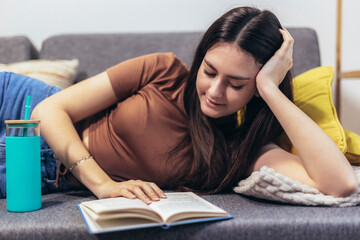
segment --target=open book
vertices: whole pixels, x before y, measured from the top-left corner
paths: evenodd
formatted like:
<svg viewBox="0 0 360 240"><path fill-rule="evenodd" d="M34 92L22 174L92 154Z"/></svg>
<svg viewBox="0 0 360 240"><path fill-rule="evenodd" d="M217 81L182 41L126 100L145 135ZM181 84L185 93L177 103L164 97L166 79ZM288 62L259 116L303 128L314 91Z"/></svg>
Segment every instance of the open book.
<svg viewBox="0 0 360 240"><path fill-rule="evenodd" d="M87 226L90 233L99 233L125 230L159 226L165 228L169 228L170 226L200 222L228 219L233 217L225 211L198 196L191 192L182 192L180 193L166 193L167 198L147 205L139 199L129 199L122 197L88 201L79 204L78 207Z"/></svg>

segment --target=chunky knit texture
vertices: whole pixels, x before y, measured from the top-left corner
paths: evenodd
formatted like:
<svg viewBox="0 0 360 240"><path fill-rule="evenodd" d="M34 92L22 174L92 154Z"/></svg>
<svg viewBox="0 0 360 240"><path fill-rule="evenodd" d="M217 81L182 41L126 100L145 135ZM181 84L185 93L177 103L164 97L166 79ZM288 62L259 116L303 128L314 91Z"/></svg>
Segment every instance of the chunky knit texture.
<svg viewBox="0 0 360 240"><path fill-rule="evenodd" d="M269 200L302 205L318 205L344 207L351 206L360 204L360 187L355 193L348 197L342 198L338 198L328 195L323 194L319 190L315 189L283 175L277 172L273 169L264 165L260 170L252 173L247 179L240 181L234 189L235 192L246 195ZM353 166L353 168L359 180L360 180L360 167Z"/></svg>

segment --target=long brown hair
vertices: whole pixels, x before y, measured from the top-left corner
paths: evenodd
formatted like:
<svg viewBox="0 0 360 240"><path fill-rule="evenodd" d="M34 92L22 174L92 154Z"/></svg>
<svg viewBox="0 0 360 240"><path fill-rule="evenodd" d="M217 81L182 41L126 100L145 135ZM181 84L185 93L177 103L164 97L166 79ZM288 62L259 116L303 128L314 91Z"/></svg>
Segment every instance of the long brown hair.
<svg viewBox="0 0 360 240"><path fill-rule="evenodd" d="M250 167L254 162L257 153L264 145L277 138L283 131L278 121L262 98L254 96L247 104L244 119L241 127L236 127L236 114L227 117L227 124L218 124L216 120L208 117L202 113L196 89L196 82L197 74L206 52L215 44L219 42L234 43L240 48L252 55L259 64L265 64L281 46L283 39L279 29L281 25L273 13L249 7L240 7L231 10L216 20L204 34L197 48L186 84L184 96L184 104L188 118L188 133L176 147L171 151L170 158L174 158L184 147L191 145L188 155L187 160L182 159L179 163L178 174L172 177L171 185L177 189L208 193L213 193L228 190L241 179L245 178ZM292 101L291 75L289 71L278 88Z"/></svg>

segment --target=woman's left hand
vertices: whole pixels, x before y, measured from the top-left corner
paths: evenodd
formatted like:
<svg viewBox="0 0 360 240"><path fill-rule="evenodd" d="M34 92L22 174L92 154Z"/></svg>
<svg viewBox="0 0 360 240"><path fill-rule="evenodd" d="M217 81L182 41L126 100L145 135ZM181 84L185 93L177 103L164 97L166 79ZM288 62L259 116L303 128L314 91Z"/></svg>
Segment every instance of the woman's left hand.
<svg viewBox="0 0 360 240"><path fill-rule="evenodd" d="M293 48L294 40L288 31L284 28L279 30L283 37L283 42L281 46L275 53L266 63L262 68L257 75L256 80L257 89L260 95L263 88L271 86L275 86L277 88L283 80L288 71L292 68L293 62L292 53L293 55Z"/></svg>

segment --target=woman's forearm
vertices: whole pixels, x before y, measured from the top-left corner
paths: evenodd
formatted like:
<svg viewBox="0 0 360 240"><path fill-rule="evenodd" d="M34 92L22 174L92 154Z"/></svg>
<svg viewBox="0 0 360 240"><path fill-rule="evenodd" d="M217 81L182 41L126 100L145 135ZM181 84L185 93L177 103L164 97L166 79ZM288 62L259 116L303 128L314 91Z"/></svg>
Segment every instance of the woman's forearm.
<svg viewBox="0 0 360 240"><path fill-rule="evenodd" d="M37 106L34 110L31 117L33 119L41 119L41 134L57 156L67 168L68 168L78 160L90 155L88 150L84 145L75 129L71 120L67 113L52 106L51 106L44 101ZM111 180L107 174L101 169L94 159L89 158L81 164L73 169L72 174L90 190L98 197L101 197L101 193L100 189L103 184Z"/></svg>
<svg viewBox="0 0 360 240"><path fill-rule="evenodd" d="M66 89L55 94L41 102L33 111L32 118L41 120L41 127L42 135L54 152L68 168L81 159L85 157L89 156L89 152L81 140L74 127L73 123L84 119L108 108L119 101L115 93L109 78L106 72L102 73L73 85ZM74 176L99 198L114 197L122 196L129 198L133 198L137 197L148 204L152 201L157 201L159 197L165 197L161 189L155 183L138 180L132 180L117 182L112 180L97 163L94 159L90 158L78 165L72 170Z"/></svg>
<svg viewBox="0 0 360 240"><path fill-rule="evenodd" d="M320 186L328 192L341 192L341 189L353 189L351 186L357 185L357 179L351 166L343 154L331 138L311 119L293 103L274 85L269 87L259 88L259 93L268 105L280 123L297 151L304 166L310 177Z"/></svg>

